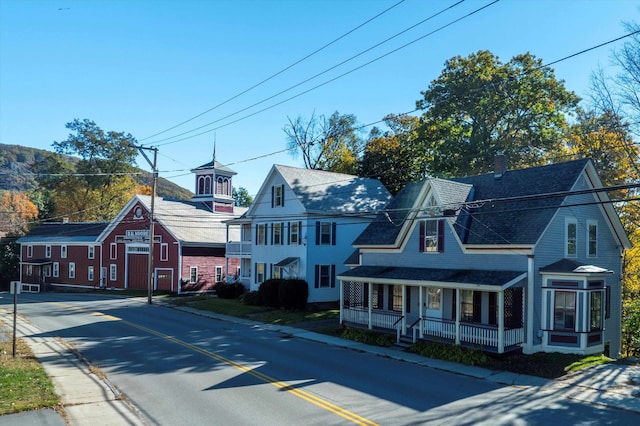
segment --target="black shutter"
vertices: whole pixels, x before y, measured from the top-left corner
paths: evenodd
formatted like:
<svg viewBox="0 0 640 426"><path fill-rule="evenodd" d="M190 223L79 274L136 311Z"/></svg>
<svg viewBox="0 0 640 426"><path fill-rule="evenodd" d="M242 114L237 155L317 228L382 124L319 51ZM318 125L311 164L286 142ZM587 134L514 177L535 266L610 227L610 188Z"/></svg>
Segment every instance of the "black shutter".
<svg viewBox="0 0 640 426"><path fill-rule="evenodd" d="M331 288L335 288L336 283L335 264L331 264L333 265L330 265L330 286Z"/></svg>
<svg viewBox="0 0 640 426"><path fill-rule="evenodd" d="M387 286L388 290L388 307L387 309L391 311L393 310L393 285L389 285Z"/></svg>
<svg viewBox="0 0 640 426"><path fill-rule="evenodd" d="M425 250L425 222L421 220L419 223L419 252L424 252Z"/></svg>
<svg viewBox="0 0 640 426"><path fill-rule="evenodd" d="M319 280L320 270L320 266L316 264L315 267L315 273L314 286L315 288L319 288Z"/></svg>
<svg viewBox="0 0 640 426"><path fill-rule="evenodd" d="M440 254L444 252L444 231L445 229L444 224L445 226L444 220L440 220L438 221L437 232L437 250Z"/></svg>
<svg viewBox="0 0 640 426"><path fill-rule="evenodd" d="M331 244L335 246L336 244L336 222L332 222L332 226L331 233L332 231L331 240Z"/></svg>
<svg viewBox="0 0 640 426"><path fill-rule="evenodd" d="M287 244L288 246L291 242L291 222L288 222L287 231Z"/></svg>
<svg viewBox="0 0 640 426"><path fill-rule="evenodd" d="M316 245L320 245L320 222L316 221L315 225L316 229Z"/></svg>
<svg viewBox="0 0 640 426"><path fill-rule="evenodd" d="M411 311L411 287L407 287L409 286L405 287L406 303L405 305L406 313L410 313Z"/></svg>
<svg viewBox="0 0 640 426"><path fill-rule="evenodd" d="M482 296L482 292L478 291L473 291L473 322L477 323L481 323L481 318L482 318L481 314Z"/></svg>
<svg viewBox="0 0 640 426"><path fill-rule="evenodd" d="M275 199L275 188L273 185L271 188L271 205L272 209L274 207Z"/></svg>
<svg viewBox="0 0 640 426"><path fill-rule="evenodd" d="M282 184L281 187L281 206L284 207L285 203L285 199L284 184Z"/></svg>
<svg viewBox="0 0 640 426"><path fill-rule="evenodd" d="M497 319L498 315L497 310L497 299L498 293L493 292L489 292L489 305L488 320L489 324L493 325L497 325Z"/></svg>

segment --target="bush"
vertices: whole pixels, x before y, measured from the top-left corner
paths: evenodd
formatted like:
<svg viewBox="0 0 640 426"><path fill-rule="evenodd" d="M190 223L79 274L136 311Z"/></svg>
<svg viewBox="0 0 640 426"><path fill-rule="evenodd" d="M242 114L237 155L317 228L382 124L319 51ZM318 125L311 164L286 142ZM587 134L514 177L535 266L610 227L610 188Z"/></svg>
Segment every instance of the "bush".
<svg viewBox="0 0 640 426"><path fill-rule="evenodd" d="M261 284L258 291L261 303L268 307L279 308L280 306L279 294L280 282L283 280L277 279L268 279Z"/></svg>
<svg viewBox="0 0 640 426"><path fill-rule="evenodd" d="M258 291L252 291L246 293L241 296L241 302L246 305L253 306L258 306L262 305L262 303L260 299L260 296Z"/></svg>
<svg viewBox="0 0 640 426"><path fill-rule="evenodd" d="M413 344L409 350L411 352L419 354L426 357L445 360L470 365L479 365L486 364L489 360L486 354L479 350L464 348L456 345L452 345L436 342L427 343L420 341Z"/></svg>
<svg viewBox="0 0 640 426"><path fill-rule="evenodd" d="M223 299L234 299L238 298L244 294L246 290L244 286L240 283L217 283L215 287L217 296Z"/></svg>
<svg viewBox="0 0 640 426"><path fill-rule="evenodd" d="M369 330L363 330L355 328L345 328L342 332L339 337L350 340L376 346L391 347L394 343L394 337L385 333L381 333Z"/></svg>
<svg viewBox="0 0 640 426"><path fill-rule="evenodd" d="M304 310L306 307L308 296L308 285L306 281L299 279L287 279L279 281L279 303L281 307L285 309Z"/></svg>

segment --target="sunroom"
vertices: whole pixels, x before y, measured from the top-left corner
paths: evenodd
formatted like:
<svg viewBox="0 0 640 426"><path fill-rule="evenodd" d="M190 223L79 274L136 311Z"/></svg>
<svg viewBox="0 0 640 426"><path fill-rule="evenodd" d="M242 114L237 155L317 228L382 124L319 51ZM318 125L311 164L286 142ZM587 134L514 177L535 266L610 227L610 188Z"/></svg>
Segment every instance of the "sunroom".
<svg viewBox="0 0 640 426"><path fill-rule="evenodd" d="M523 313L524 301L523 287L526 283L527 274L523 272L507 271L452 270L402 267L360 266L338 275L341 282L340 315L341 324L353 325L396 334L397 341L431 340L478 348L491 352L502 353L518 349L524 341Z"/></svg>

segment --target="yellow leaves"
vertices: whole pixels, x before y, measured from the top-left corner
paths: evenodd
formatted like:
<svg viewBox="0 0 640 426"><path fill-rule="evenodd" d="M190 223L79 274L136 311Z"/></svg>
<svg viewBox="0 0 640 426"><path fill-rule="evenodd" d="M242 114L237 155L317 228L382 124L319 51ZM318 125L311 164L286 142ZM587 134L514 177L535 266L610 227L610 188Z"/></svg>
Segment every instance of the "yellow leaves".
<svg viewBox="0 0 640 426"><path fill-rule="evenodd" d="M30 223L37 219L39 213L38 209L29 199L25 193L13 191L8 191L3 194L0 200L0 230L7 232L27 232Z"/></svg>

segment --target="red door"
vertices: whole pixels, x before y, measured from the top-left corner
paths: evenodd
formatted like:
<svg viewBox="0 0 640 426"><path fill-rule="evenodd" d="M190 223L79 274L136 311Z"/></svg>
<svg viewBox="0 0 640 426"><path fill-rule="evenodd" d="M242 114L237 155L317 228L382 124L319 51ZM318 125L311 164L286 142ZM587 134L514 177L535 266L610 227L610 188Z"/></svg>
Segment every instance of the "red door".
<svg viewBox="0 0 640 426"><path fill-rule="evenodd" d="M148 253L143 254L129 253L128 256L128 276L127 278L128 288L135 289L148 289L149 278L148 275Z"/></svg>

